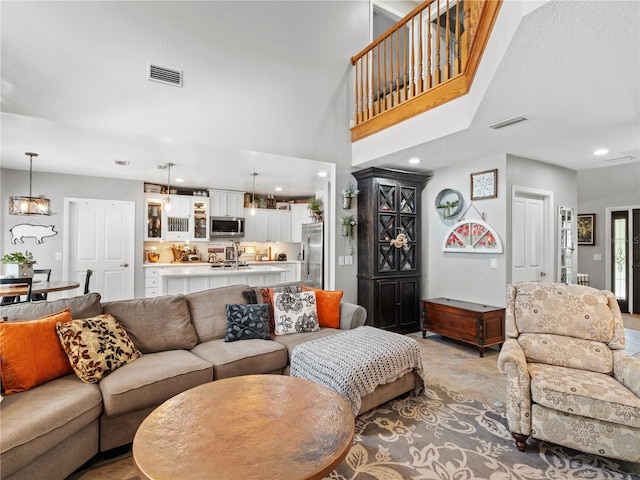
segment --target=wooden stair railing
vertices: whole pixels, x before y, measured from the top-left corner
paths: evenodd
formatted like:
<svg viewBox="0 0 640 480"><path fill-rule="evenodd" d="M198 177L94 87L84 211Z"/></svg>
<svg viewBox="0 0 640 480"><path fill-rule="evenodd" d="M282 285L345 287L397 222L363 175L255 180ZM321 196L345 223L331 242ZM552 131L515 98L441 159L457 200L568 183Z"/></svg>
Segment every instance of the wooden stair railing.
<svg viewBox="0 0 640 480"><path fill-rule="evenodd" d="M351 137L354 142L468 93L503 0L426 0L358 54L350 59L355 68L355 111Z"/></svg>

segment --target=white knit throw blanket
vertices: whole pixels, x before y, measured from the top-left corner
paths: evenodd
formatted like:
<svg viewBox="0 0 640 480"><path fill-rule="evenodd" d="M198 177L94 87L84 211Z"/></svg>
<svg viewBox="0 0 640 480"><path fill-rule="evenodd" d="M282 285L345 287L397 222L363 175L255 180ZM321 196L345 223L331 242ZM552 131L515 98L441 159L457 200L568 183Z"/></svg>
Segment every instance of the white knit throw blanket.
<svg viewBox="0 0 640 480"><path fill-rule="evenodd" d="M422 393L424 383L419 343L416 340L399 334L368 326L363 326L355 329L303 343L295 347L291 355L290 368L290 375L310 380L332 389L349 403L355 416L360 409L362 397L372 393L377 386L393 382L412 370L416 373L416 394Z"/></svg>

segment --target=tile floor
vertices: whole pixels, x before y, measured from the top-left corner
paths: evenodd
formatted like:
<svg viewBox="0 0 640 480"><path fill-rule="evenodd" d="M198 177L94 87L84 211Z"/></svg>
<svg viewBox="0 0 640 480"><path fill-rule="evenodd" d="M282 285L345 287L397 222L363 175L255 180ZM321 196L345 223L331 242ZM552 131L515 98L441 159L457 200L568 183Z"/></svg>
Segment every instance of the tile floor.
<svg viewBox="0 0 640 480"><path fill-rule="evenodd" d="M420 343L424 368L427 381L438 384L494 407L499 410L503 410L506 380L497 368L498 347L485 349L484 357L479 357L477 349L464 343L448 339L435 334L427 334L427 338L423 340L421 332L409 334ZM128 448L124 447L114 456L98 456L91 467L74 473L66 480L128 480L135 478L137 474L132 464ZM624 316L626 339L626 352L640 359L640 315Z"/></svg>

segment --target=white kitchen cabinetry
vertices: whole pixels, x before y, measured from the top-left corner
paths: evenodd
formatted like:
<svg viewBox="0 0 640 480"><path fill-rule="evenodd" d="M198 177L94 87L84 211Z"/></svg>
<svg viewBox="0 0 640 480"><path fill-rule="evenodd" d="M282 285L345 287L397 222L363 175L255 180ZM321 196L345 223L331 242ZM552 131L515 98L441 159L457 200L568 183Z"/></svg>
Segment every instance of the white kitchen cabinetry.
<svg viewBox="0 0 640 480"><path fill-rule="evenodd" d="M164 232L164 239L170 241L187 241L191 240L191 224L193 220L192 206L192 197L188 196L170 195L170 208L165 207L165 214L166 220L163 228Z"/></svg>
<svg viewBox="0 0 640 480"><path fill-rule="evenodd" d="M301 280L301 265L298 261L298 263L285 263L280 266L286 269L286 272L284 272L285 278L282 279L283 282L296 282Z"/></svg>
<svg viewBox="0 0 640 480"><path fill-rule="evenodd" d="M244 192L216 190L209 190L211 212L211 216L226 217L242 217L244 213Z"/></svg>
<svg viewBox="0 0 640 480"><path fill-rule="evenodd" d="M192 241L209 241L209 198L193 197L192 200L193 223L192 228Z"/></svg>
<svg viewBox="0 0 640 480"><path fill-rule="evenodd" d="M158 241L163 239L164 211L163 196L159 194L145 194L145 215L147 219L146 223L145 236L144 240L149 241Z"/></svg>
<svg viewBox="0 0 640 480"><path fill-rule="evenodd" d="M160 295L160 282L161 280L159 272L160 272L160 268L156 267L148 267L144 269L145 273L145 298L150 298L155 297Z"/></svg>
<svg viewBox="0 0 640 480"><path fill-rule="evenodd" d="M309 214L308 205L307 203L302 203L300 204L290 204L291 212L291 223L292 227L291 232L291 242L302 242L302 224L312 223L312 220Z"/></svg>
<svg viewBox="0 0 640 480"><path fill-rule="evenodd" d="M291 242L291 234L292 230L291 223L291 212L283 210L263 209L257 209L255 215L252 216L249 209L245 209L245 241L270 242Z"/></svg>

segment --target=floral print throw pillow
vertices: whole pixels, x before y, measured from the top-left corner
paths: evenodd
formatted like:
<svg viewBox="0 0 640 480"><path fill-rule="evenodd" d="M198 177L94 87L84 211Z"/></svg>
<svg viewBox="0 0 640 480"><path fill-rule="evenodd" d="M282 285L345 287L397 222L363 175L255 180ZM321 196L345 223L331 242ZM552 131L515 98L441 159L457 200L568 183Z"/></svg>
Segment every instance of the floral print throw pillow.
<svg viewBox="0 0 640 480"><path fill-rule="evenodd" d="M130 339L126 332L113 316L109 314L104 314L92 318L73 320L69 322L56 324L56 330L61 343L69 358L72 367L77 376L85 383L97 383L110 372L138 358L142 355Z"/></svg>
<svg viewBox="0 0 640 480"><path fill-rule="evenodd" d="M274 293L274 300L273 305L275 325L275 329L274 334L279 335L307 332L314 332L319 330L315 291L294 293L284 292Z"/></svg>

